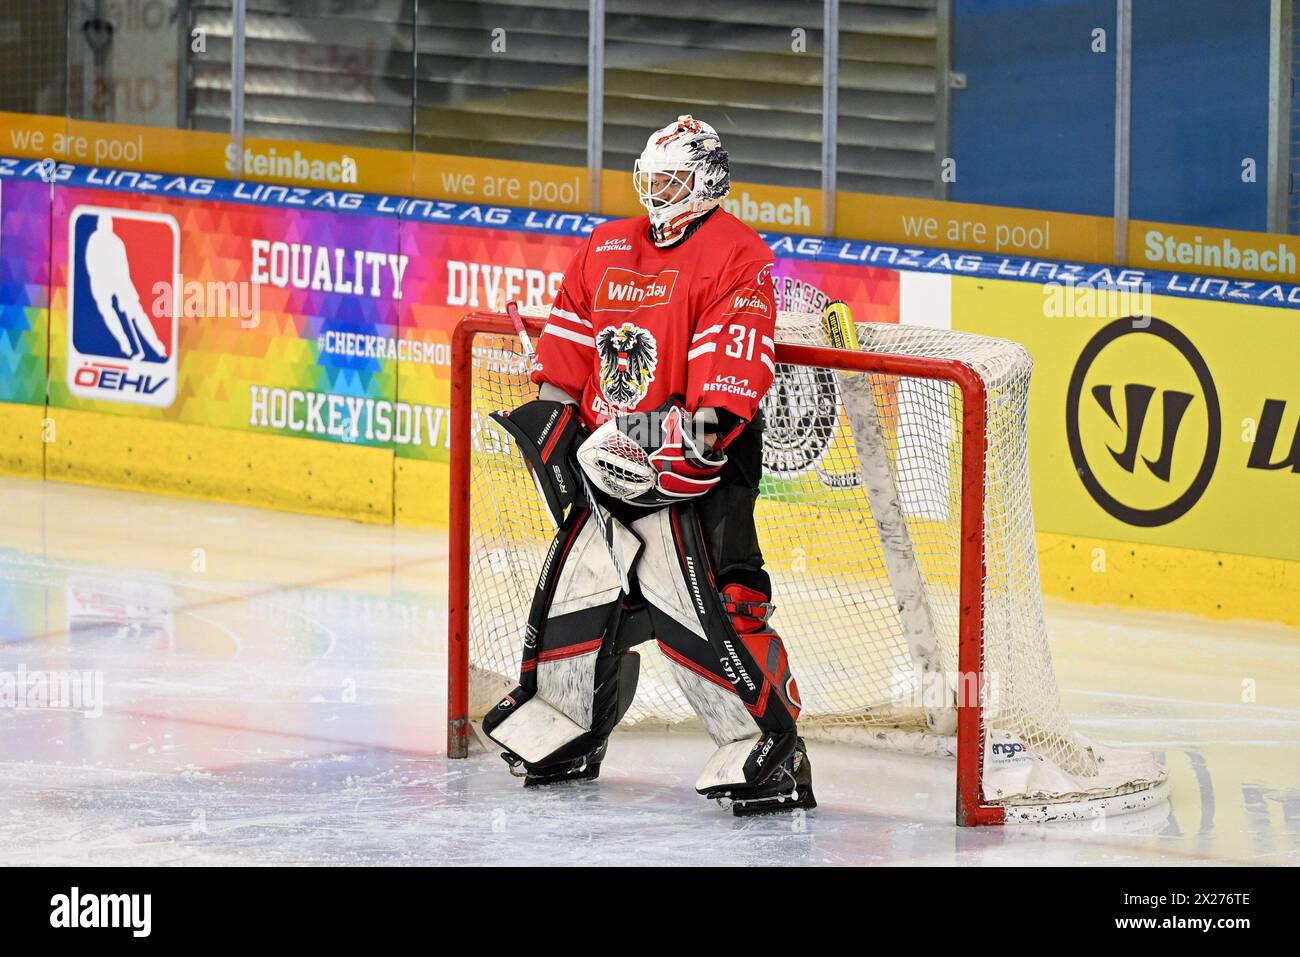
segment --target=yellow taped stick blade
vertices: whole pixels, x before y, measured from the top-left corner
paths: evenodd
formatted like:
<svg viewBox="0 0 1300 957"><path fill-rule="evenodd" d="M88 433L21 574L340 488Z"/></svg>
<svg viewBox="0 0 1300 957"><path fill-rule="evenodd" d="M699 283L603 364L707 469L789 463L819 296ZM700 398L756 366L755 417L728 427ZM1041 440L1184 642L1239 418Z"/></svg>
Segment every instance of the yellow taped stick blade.
<svg viewBox="0 0 1300 957"><path fill-rule="evenodd" d="M858 351L859 345L851 310L845 302L837 300L830 303L825 307L822 319L823 328L829 344L834 348Z"/></svg>

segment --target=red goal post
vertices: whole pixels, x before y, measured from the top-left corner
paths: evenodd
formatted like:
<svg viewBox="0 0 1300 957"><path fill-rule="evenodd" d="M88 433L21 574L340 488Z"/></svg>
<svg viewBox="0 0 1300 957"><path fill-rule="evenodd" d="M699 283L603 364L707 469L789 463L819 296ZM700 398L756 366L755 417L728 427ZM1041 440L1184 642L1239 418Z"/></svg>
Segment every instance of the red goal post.
<svg viewBox="0 0 1300 957"><path fill-rule="evenodd" d="M956 756L956 820L963 825L1078 819L1141 809L1165 798L1165 772L1153 756L1096 745L1074 732L1060 704L1043 613L1029 490L1027 416L1031 359L1019 344L972 334L893 324L859 324L860 350L829 348L817 316L778 314L775 361L778 379L764 401L768 424L758 531L773 574L773 602L788 615L777 621L804 697L803 733L917 753ZM452 340L449 558L448 755L468 756L472 718L487 707L479 680L513 682L526 607L550 533L539 522L531 483L514 449L482 424L487 413L518 405L532 396L513 325L505 314L473 312L458 323ZM689 709L669 678L659 682L643 654L641 687L627 721L689 720ZM940 673L957 680L937 707L917 689ZM783 457L806 429L818 447L791 467ZM772 568L772 555L805 550L808 568ZM541 335L545 313L530 309L524 323L534 341Z"/></svg>
<svg viewBox="0 0 1300 957"><path fill-rule="evenodd" d="M983 632L984 535L985 384L970 366L958 361L834 349L777 342L776 363L831 368L846 372L874 372L951 381L962 391L961 466L961 543L959 671L969 677L977 695L980 686ZM473 492L471 480L473 340L481 334L513 335L511 320L502 313L473 312L458 322L452 340L451 409L448 649L448 757L468 757L470 734L469 698L470 652L470 525L467 508L458 517L458 505L470 503ZM980 803L982 709L969 701L958 705L957 812L959 825L997 824L1003 822L1003 807ZM539 337L545 322L531 317L524 322L533 338Z"/></svg>

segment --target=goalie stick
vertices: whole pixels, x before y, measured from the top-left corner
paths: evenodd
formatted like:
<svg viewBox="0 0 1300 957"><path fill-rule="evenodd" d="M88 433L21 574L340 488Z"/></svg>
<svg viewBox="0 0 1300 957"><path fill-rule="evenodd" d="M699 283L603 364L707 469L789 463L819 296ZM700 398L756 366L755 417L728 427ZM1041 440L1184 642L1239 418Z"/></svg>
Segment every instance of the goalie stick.
<svg viewBox="0 0 1300 957"><path fill-rule="evenodd" d="M630 582L627 570L618 552L614 541L612 519L608 512L599 504L585 472L580 465L576 470L587 508L595 521L610 558L619 577L621 586L625 594L631 591ZM514 327L522 346L527 367L531 371L534 364L536 354L516 302L512 300L506 303L506 311Z"/></svg>
<svg viewBox="0 0 1300 957"><path fill-rule="evenodd" d="M956 733L956 703L947 688L921 575L886 449L886 445L868 374L859 372L839 373L841 398L851 429L861 471L861 479L884 549L886 572L897 599L900 619L913 661L922 672L926 693L936 688L939 705L928 704L924 708L928 730L945 735ZM832 347L857 352L861 346L850 306L838 299L824 307L821 330Z"/></svg>

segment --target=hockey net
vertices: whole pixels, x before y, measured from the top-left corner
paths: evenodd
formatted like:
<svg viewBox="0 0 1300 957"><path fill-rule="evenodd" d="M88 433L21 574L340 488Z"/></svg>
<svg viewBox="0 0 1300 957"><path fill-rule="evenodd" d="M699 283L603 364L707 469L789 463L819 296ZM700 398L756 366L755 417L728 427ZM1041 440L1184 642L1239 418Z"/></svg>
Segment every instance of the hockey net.
<svg viewBox="0 0 1300 957"><path fill-rule="evenodd" d="M1152 755L1102 747L1075 734L1061 706L1044 621L1029 485L1027 430L1031 357L1017 343L943 329L859 323L859 352L829 349L818 316L781 312L777 326L777 375L763 403L766 420L763 485L756 516L776 610L770 622L785 642L802 698L801 732L809 736L957 757L959 823L1076 818L1143 807L1164 798L1165 771ZM507 435L486 417L535 397L519 342L504 315L473 314L461 322L453 348L452 548L448 752L466 754L469 725L516 683L525 619L553 528ZM654 727L691 722L694 716L653 643L641 646L641 681L625 725ZM524 311L536 337L545 313Z"/></svg>

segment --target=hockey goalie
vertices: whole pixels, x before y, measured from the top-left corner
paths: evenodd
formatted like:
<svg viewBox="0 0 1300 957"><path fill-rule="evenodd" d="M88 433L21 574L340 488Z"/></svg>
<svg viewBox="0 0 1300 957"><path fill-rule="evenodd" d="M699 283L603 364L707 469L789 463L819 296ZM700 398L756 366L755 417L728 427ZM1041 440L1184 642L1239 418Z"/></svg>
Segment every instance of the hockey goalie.
<svg viewBox="0 0 1300 957"><path fill-rule="evenodd" d="M650 136L633 172L635 188L648 215L599 225L569 266L540 339L531 375L538 398L493 416L513 437L558 528L534 594L523 641L519 685L484 717L483 729L527 787L596 778L612 731L633 702L639 671L638 644L656 640L683 693L717 748L698 777L697 790L742 814L815 807L809 759L797 729L800 699L781 639L771 626L771 590L753 519L761 475L762 399L774 376L773 256L758 234L720 207L730 184L729 159L714 129L686 114Z"/></svg>

